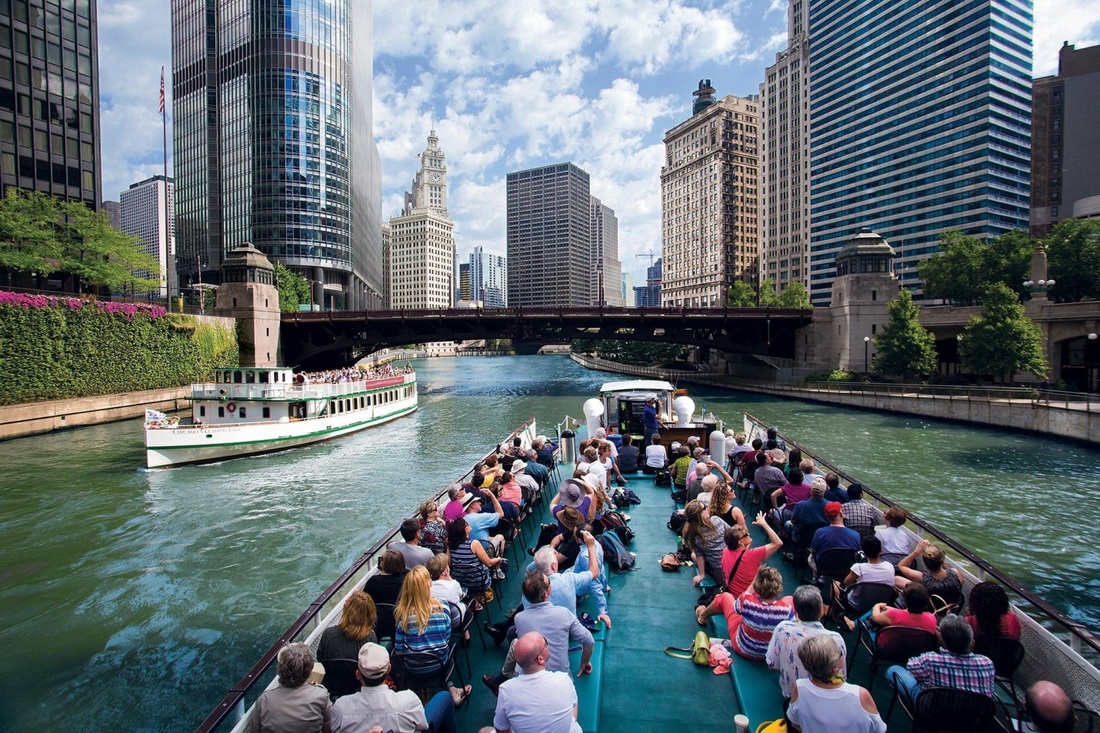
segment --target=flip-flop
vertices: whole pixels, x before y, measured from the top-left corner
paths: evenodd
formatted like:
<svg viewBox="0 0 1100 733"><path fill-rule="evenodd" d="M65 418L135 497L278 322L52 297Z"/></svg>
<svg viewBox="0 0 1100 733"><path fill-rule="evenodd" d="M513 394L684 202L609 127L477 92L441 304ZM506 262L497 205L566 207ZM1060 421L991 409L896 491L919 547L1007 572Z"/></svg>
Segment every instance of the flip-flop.
<svg viewBox="0 0 1100 733"><path fill-rule="evenodd" d="M469 698L472 693L472 688L469 684L460 689L458 688L452 688L450 692L453 701L456 708L463 706ZM459 691L458 695L455 694L455 690Z"/></svg>

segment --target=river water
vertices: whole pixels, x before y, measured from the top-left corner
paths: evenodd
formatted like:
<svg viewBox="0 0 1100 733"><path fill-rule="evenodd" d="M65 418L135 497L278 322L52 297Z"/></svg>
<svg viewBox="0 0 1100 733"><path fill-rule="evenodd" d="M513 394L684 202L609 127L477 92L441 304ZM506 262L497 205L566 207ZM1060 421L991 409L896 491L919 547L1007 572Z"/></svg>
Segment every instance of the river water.
<svg viewBox="0 0 1100 733"><path fill-rule="evenodd" d="M394 423L322 445L220 464L144 471L140 422L131 421L0 443L0 731L190 731L319 592L385 530L531 415L546 434L567 414L580 417L582 403L613 375L583 370L563 356L438 359L419 363L420 410ZM1100 628L1100 502L1095 501L1100 451L1028 435L825 406L749 394L692 388L695 403L734 423L743 409L766 420L882 493L908 506L1038 592L1073 618Z"/></svg>

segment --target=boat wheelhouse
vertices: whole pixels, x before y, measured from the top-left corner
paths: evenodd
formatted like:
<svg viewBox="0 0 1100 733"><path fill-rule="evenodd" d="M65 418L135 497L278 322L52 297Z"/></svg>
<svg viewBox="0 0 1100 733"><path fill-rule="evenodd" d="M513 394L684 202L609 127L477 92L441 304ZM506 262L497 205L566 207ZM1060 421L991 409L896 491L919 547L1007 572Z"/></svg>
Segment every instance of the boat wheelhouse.
<svg viewBox="0 0 1100 733"><path fill-rule="evenodd" d="M190 419L178 420L154 413L148 414L144 428L148 468L212 461L273 451L326 440L387 422L417 410L416 376L411 367L396 370L388 366L370 371L351 369L316 374L296 373L290 368L236 367L215 370L213 382L192 384Z"/></svg>
<svg viewBox="0 0 1100 733"><path fill-rule="evenodd" d="M660 431L666 446L674 442L686 443L689 436L697 436L707 446L711 432L722 429L722 422L713 416L695 415L695 404L683 389L678 389L669 382L660 380L626 380L605 383L599 389L599 399L603 408L601 420L605 427L614 429L620 435L629 433L637 439L642 439L645 432L643 413L647 399L654 398L658 400L660 411L659 415Z"/></svg>

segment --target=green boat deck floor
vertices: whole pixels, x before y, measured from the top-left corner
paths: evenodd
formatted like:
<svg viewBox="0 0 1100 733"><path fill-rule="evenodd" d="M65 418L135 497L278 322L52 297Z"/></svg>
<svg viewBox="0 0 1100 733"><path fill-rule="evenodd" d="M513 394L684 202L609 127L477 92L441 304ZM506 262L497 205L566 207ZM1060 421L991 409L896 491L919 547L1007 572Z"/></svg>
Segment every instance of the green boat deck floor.
<svg viewBox="0 0 1100 733"><path fill-rule="evenodd" d="M688 565L673 573L660 570L659 558L676 548L676 536L665 526L675 506L667 488L656 488L647 475L628 476L628 487L636 492L643 502L623 510L632 517L630 524L636 535L629 548L637 557L634 571L608 574L612 591L607 600L613 628L607 630L602 669L599 733L623 733L640 731L678 733L685 730L734 731L733 716L741 712L731 675L715 675L712 669L664 654L665 646L688 647L699 629L693 610L700 591L690 583L695 570ZM486 634L487 650L483 651L475 630L471 629L470 655L473 668L473 696L458 712L459 731L466 733L491 725L497 699L481 682L482 674L499 672L507 647L494 647ZM734 668L749 671L737 681L743 695L765 694L779 701L777 673L767 669L764 663L738 659ZM517 569L510 549L511 570L502 590L503 611L495 601L489 606L492 621L498 621L519 603L523 567ZM782 571L787 594L796 588L802 570L781 562L781 552L767 561ZM873 692L881 714L885 715L892 693L881 666ZM866 688L869 676L869 655L862 649L848 679ZM911 727L905 714L896 708L889 731L907 732ZM537 537L538 523L549 521L549 511L540 517L536 511L526 536ZM705 630L712 636L725 632L724 619L714 619ZM781 708L769 716L750 720L750 732L767 719L781 717ZM751 527L755 545L766 541L762 529ZM849 653L856 642L856 634L844 634ZM458 665L465 674L465 658L459 650ZM481 612L477 622L484 624L487 618ZM531 559L525 552L521 566Z"/></svg>

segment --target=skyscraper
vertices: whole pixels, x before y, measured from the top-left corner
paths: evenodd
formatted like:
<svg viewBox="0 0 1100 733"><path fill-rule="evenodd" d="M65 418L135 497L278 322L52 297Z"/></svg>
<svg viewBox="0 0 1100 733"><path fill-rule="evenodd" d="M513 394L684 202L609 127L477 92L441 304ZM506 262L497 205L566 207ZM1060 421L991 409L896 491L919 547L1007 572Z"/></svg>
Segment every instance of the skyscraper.
<svg viewBox="0 0 1100 733"><path fill-rule="evenodd" d="M173 263L174 241L172 209L174 182L160 174L133 184L120 194L120 218L122 231L139 237L141 247L145 253L157 260L160 268L160 293L163 298L175 293L169 293L168 270Z"/></svg>
<svg viewBox="0 0 1100 733"><path fill-rule="evenodd" d="M1100 216L1100 169L1096 166L1100 156L1100 140L1096 132L1100 124L1100 45L1078 49L1067 43L1060 49L1058 75L1034 79L1032 93L1033 111L1031 171L1031 234L1041 237L1046 236L1052 224L1065 219Z"/></svg>
<svg viewBox="0 0 1100 733"><path fill-rule="evenodd" d="M69 0L63 3L21 0L0 3L0 196L10 187L40 191L69 201L83 201L90 209L97 210L102 200L96 3L91 0Z"/></svg>
<svg viewBox="0 0 1100 733"><path fill-rule="evenodd" d="M623 306L621 263L618 256L618 220L613 209L602 203L597 197L591 197L592 260L594 265L593 272L592 291L595 295L595 304L600 305Z"/></svg>
<svg viewBox="0 0 1100 733"><path fill-rule="evenodd" d="M760 277L771 280L778 294L793 282L800 282L809 292L810 222L809 189L809 38L806 32L806 0L790 0L788 8L788 48L776 55L776 63L765 70L765 81L761 86L761 191L761 238Z"/></svg>
<svg viewBox="0 0 1100 733"><path fill-rule="evenodd" d="M896 270L904 285L919 288L915 263L939 250L938 236L949 229L985 238L1028 225L1032 8L1031 0L986 0L964 4L950 0L809 0L810 72L810 111L811 299L816 306L829 304L837 250L864 226L887 239L897 252Z"/></svg>
<svg viewBox="0 0 1100 733"><path fill-rule="evenodd" d="M447 174L445 156L434 130L429 134L427 147L420 155L421 165L414 178L411 191L405 193L405 204L401 215L390 219L389 249L384 258L388 265L388 290L386 294L388 307L399 310L450 307L453 303L455 287L455 260L454 225L447 212Z"/></svg>
<svg viewBox="0 0 1100 733"><path fill-rule="evenodd" d="M499 255L485 252L482 247L476 246L471 254L468 267L469 277L470 300L479 301L486 307L507 307L507 259Z"/></svg>
<svg viewBox="0 0 1100 733"><path fill-rule="evenodd" d="M634 306L639 307L661 307L661 289L662 261L659 257L647 270L647 282L645 286L634 286Z"/></svg>
<svg viewBox="0 0 1100 733"><path fill-rule="evenodd" d="M201 266L203 282L217 282L221 259L234 248L247 242L313 281L315 300L330 309L363 309L381 306L383 289L381 231L381 166L372 131L372 3L368 0L263 4L223 0L177 0L172 3L173 55L173 140L180 283L187 283Z"/></svg>
<svg viewBox="0 0 1100 733"><path fill-rule="evenodd" d="M665 306L721 307L726 304L728 290L735 280L755 281L759 247L758 155L759 99L727 96L716 102L709 80L701 80L695 93L692 116L665 134L666 160L661 172L663 280L660 295Z"/></svg>
<svg viewBox="0 0 1100 733"><path fill-rule="evenodd" d="M507 301L510 306L588 306L593 302L591 253L590 178L588 173L570 162L551 165L507 174Z"/></svg>

